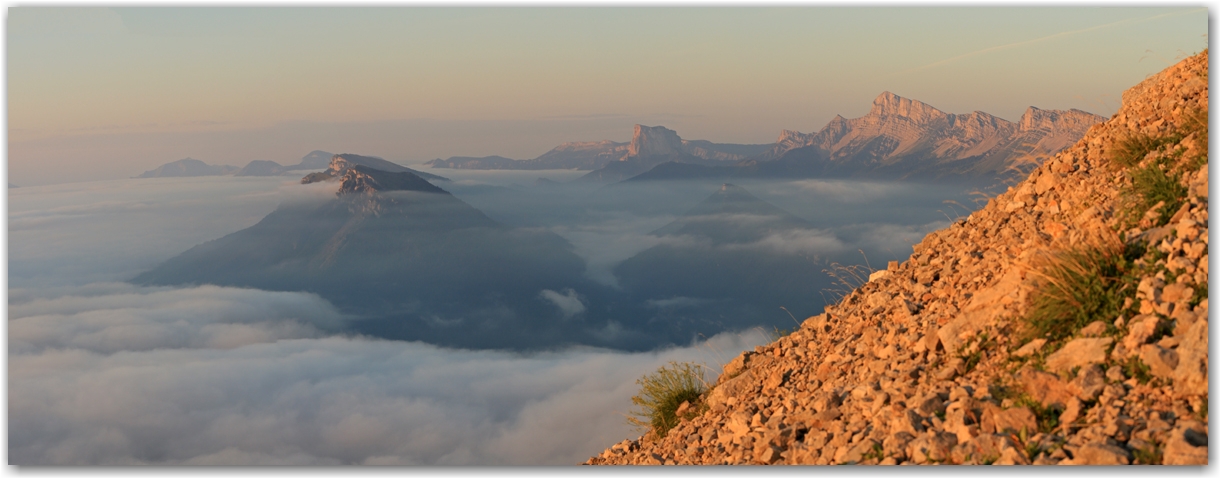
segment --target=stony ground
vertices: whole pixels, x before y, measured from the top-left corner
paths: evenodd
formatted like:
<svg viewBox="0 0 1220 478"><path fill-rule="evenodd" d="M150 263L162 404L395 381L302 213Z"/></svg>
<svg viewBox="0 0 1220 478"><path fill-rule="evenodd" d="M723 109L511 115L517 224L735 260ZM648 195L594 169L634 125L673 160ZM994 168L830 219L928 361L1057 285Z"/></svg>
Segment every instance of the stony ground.
<svg viewBox="0 0 1220 478"><path fill-rule="evenodd" d="M1188 190L1187 200L1166 223L1156 207L1130 215L1130 174L1112 160L1120 142L1136 133L1159 137L1187 130L1191 112L1208 109L1206 51L1159 73L1124 93L1122 109L1105 123L1094 126L1080 142L1043 163L1026 178L967 218L924 238L907 262L894 263L791 334L741 355L726 365L716 385L661 439L651 431L636 440L626 440L589 459L586 464L1207 464L1208 190L1207 164L1186 168L1180 182ZM1022 324L1034 297L1047 281L1045 266L1056 253L1115 241L1146 242L1146 252L1138 258L1137 291L1117 317L1104 317L1059 340L1030 339ZM1185 163L1206 153L1206 140L1197 133L1179 138L1148 155L1141 165L1165 156Z"/></svg>

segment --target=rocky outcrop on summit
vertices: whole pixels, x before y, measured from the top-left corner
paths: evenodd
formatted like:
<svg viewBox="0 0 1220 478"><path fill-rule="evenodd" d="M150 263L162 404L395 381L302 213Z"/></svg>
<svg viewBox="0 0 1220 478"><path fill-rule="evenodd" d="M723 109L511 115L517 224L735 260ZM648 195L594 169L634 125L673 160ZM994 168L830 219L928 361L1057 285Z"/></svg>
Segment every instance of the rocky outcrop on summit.
<svg viewBox="0 0 1220 478"><path fill-rule="evenodd" d="M662 126L649 127L637 124L628 148L628 156L656 156L681 155L685 153L681 139L676 132Z"/></svg>
<svg viewBox="0 0 1220 478"><path fill-rule="evenodd" d="M356 165L347 169L340 181L340 186L336 194L341 196L347 194L371 194L379 192L402 191L412 191L439 194L449 194L448 192L430 183L414 173L409 171L395 172L388 172L361 165Z"/></svg>
<svg viewBox="0 0 1220 478"><path fill-rule="evenodd" d="M781 164L789 162L807 163L804 168L821 177L919 178L1000 176L1025 165L1025 171L1077 140L1092 126L1105 118L1078 110L1050 111L1030 107L1017 124L979 111L966 114L948 114L924 103L884 92L874 100L871 111L863 117L852 119L837 116L816 134L783 131L771 151L744 164L762 169L792 170L794 166Z"/></svg>
<svg viewBox="0 0 1220 478"><path fill-rule="evenodd" d="M334 155L331 159L328 169L323 171L309 174L301 179L301 184L307 184L324 181L334 181L343 178L348 170L356 166L364 166L371 169L388 172L409 172L425 179L431 180L450 181L446 178L428 173L417 171L377 157L364 156L347 153Z"/></svg>
<svg viewBox="0 0 1220 478"><path fill-rule="evenodd" d="M905 263L892 262L819 316L809 317L797 331L729 361L710 393L682 408L681 421L662 438L651 432L635 440L626 440L587 460L587 464L1208 464L1208 179L1206 126L1208 58L1206 52L1176 64L1124 93L1122 109L973 214L925 237ZM1055 287L1054 264L1070 264L1070 252L1108 250L1123 264L1121 278L1110 278L1111 269L1086 270L1075 282L1097 280L1123 304L1086 317L1090 324L1053 323L1063 335L1033 335L1027 319ZM883 98L878 109L912 118L944 120L934 109ZM1054 131L1035 110L1022 123L1027 131ZM1172 193L1156 204L1146 204L1151 189L1138 189L1153 183ZM980 132L997 123L977 115L969 119ZM944 151L977 149L980 143L950 143ZM895 141L886 151L927 147ZM854 144L844 135L833 144Z"/></svg>
<svg viewBox="0 0 1220 478"><path fill-rule="evenodd" d="M135 178L183 177L216 176L231 174L239 169L235 167L227 165L209 165L203 161L191 158L186 158L165 164L155 169L146 171Z"/></svg>

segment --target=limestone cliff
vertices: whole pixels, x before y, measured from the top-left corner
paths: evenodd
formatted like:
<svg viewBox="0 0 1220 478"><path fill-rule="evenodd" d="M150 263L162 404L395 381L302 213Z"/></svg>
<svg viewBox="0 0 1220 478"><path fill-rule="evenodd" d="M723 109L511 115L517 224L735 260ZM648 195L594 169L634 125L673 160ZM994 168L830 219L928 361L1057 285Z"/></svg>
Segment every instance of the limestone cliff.
<svg viewBox="0 0 1220 478"><path fill-rule="evenodd" d="M1172 66L1125 92L1121 109L1108 121L1091 127L1082 139L1037 166L1020 182L973 214L923 238L907 262L892 263L792 333L727 363L712 390L682 409L681 421L661 439L653 432L619 443L586 461L590 464L1055 464L1207 464L1208 277L1207 52ZM930 148L952 157L985 148L996 135L1025 134L1034 149L1054 150L1058 128L1083 128L1092 120L1074 112L1028 111L1016 125L983 114L947 115L923 104L886 94L879 97L866 121L835 119L816 139L843 149L855 144L853 133L870 128L894 138L878 150L878 160L915 148ZM1070 288L1096 280L1113 307L1096 309L1079 298L1088 323L1033 322L1059 284ZM931 123L965 133L950 143L907 143L904 132ZM1092 264L1079 257L1106 257L1114 267L1054 269L1065 264ZM1055 270L1085 272L1066 277Z"/></svg>
<svg viewBox="0 0 1220 478"><path fill-rule="evenodd" d="M784 130L772 151L752 161L795 161L816 162L820 177L853 176L908 178L932 178L950 176L992 176L1023 167L1025 171L1077 140L1093 125L1105 118L1078 110L1043 110L1030 107L1017 124L980 111L964 114L948 114L922 102L901 97L887 91L877 97L868 115L852 119L836 116L820 132L810 134Z"/></svg>

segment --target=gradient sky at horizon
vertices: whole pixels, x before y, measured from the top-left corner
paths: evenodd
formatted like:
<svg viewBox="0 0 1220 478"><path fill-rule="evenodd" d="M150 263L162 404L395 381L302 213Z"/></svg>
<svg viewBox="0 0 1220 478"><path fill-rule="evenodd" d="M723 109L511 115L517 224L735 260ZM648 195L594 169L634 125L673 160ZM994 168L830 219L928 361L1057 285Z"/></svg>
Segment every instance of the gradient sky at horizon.
<svg viewBox="0 0 1220 478"><path fill-rule="evenodd" d="M917 99L954 114L980 110L1015 121L1029 105L1050 109L1077 108L1108 116L1118 110L1121 92L1180 59L1207 48L1207 8L1076 7L999 7L553 8L155 8L12 7L7 17L9 182L26 185L128 177L185 156L237 167L257 158L291 164L313 149L376 155L411 164L437 157L499 155L522 159L538 156L563 141L629 140L633 123L666 125L685 138L738 143L769 143L784 129L814 132L836 115L862 116L882 90Z"/></svg>

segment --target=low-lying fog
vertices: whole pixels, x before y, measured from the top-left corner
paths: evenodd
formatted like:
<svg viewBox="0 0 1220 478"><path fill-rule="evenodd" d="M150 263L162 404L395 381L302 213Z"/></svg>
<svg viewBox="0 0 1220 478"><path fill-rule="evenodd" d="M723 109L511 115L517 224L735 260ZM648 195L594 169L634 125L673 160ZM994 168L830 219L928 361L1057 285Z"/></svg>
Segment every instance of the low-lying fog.
<svg viewBox="0 0 1220 478"><path fill-rule="evenodd" d="M649 318L619 327L670 327L664 321L691 320L688 311L723 310L710 341L688 332L708 325L691 322L670 337L669 346L631 353L598 347L573 346L529 352L445 348L425 343L381 339L360 333L359 319L316 294L207 285L142 287L126 281L194 246L254 225L283 202L331 197L333 184L300 185L297 177L249 178L220 177L104 181L9 189L9 452L10 464L574 464L637 432L624 422L638 378L671 360L704 362L714 371L742 350L767 342L766 332L818 312L830 283L799 267L787 272L750 271L753 258L804 258L810 267L863 263L864 255L874 268L905 257L924 234L966 214L972 188L835 181L747 182L734 184L808 224L796 229L766 230L744 242L680 234L651 234L679 219L721 189L720 184L691 182L607 186L558 183L582 176L582 171L482 171L432 170L454 180L436 184L503 224L554 232L568 241L585 264L586 288L603 287L607 292L556 287L529 298L552 307L557 321L595 320L597 294L621 293ZM718 286L779 280L796 303L753 301L720 302ZM709 223L754 232L751 214L688 217L678 224L696 228ZM684 273L719 266L722 275L703 278ZM775 274L807 274L808 285Z"/></svg>

